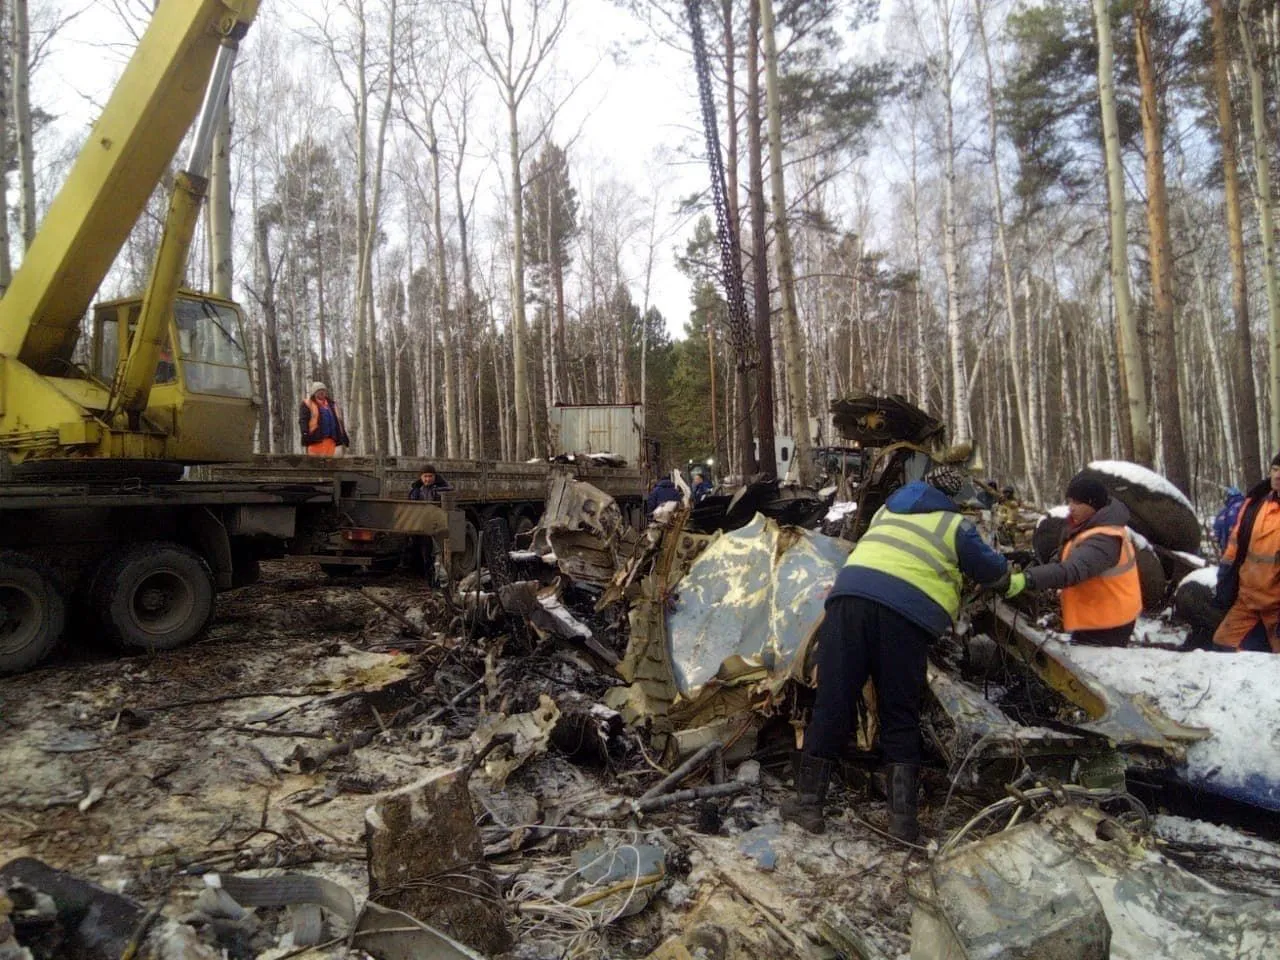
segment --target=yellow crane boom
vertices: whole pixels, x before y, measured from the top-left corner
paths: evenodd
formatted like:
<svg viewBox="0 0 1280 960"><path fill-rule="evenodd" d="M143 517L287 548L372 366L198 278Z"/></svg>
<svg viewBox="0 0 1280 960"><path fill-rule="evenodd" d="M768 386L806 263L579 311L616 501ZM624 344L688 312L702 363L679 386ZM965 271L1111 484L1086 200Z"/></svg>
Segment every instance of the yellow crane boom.
<svg viewBox="0 0 1280 960"><path fill-rule="evenodd" d="M206 460L214 447L199 442L191 428L181 440L183 408L191 414L189 428L226 419L231 395L247 410L249 395L221 388L223 411L201 410L188 381L180 378L156 410L148 409L158 359L175 333L174 307L205 185L204 169L212 123L225 91L235 47L256 16L260 0L166 0L160 4L0 304L0 444L16 462L30 457ZM179 173L161 246L141 305L123 302L105 319L95 317L95 337L105 329L113 341L108 350L95 341L95 368L96 384L71 368L82 317L204 102L205 106L192 150L193 168ZM204 298L220 311L213 320L225 333L228 318L239 323L235 305ZM192 370L210 358L193 354L176 362Z"/></svg>

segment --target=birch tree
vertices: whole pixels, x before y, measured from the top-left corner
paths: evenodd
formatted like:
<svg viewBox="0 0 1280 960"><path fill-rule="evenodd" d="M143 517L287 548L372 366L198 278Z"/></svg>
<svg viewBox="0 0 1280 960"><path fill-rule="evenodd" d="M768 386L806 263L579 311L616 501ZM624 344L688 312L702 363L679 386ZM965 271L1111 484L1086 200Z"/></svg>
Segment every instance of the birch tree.
<svg viewBox="0 0 1280 960"><path fill-rule="evenodd" d="M1141 114L1144 137L1148 232L1152 292L1154 308L1153 349L1155 360L1155 387L1165 471L1171 482L1185 493L1192 494L1178 387L1178 366L1171 241L1164 159L1164 143L1160 100L1151 45L1151 0L1136 0L1134 12L1136 51L1141 93Z"/></svg>
<svg viewBox="0 0 1280 960"><path fill-rule="evenodd" d="M781 111L778 74L778 56L772 0L759 0L761 15L761 35L765 67L773 218L777 253L776 268L781 296L784 351L790 416L792 423L793 457L799 482L806 485L810 480L813 466L810 451L808 389L805 373L805 346L798 316L795 290L794 259L787 212L782 151Z"/></svg>
<svg viewBox="0 0 1280 960"><path fill-rule="evenodd" d="M1124 177L1115 98L1114 61L1109 0L1092 0L1098 44L1098 91L1104 138L1104 152L1108 191L1112 291L1119 337L1119 360L1127 398L1130 429L1132 438L1132 458L1140 464L1151 466L1153 461L1146 387L1147 380L1145 358L1140 345L1129 285Z"/></svg>
<svg viewBox="0 0 1280 960"><path fill-rule="evenodd" d="M525 284L522 161L520 112L539 74L548 66L550 56L566 27L568 7L567 0L466 0L472 36L480 52L479 61L496 85L506 113L508 133L509 191L511 207L512 295L511 333L513 349L513 377L515 420L515 459L526 459L531 455L531 409L526 338L526 299Z"/></svg>
<svg viewBox="0 0 1280 960"><path fill-rule="evenodd" d="M1237 152L1237 131L1231 93L1228 33L1223 0L1208 0L1212 31L1214 86L1217 103L1227 226L1232 282L1232 310L1235 324L1236 346L1232 353L1234 357L1233 382L1238 400L1235 413L1239 423L1238 433L1242 473L1249 478L1262 476L1262 461L1259 446L1258 409L1252 369L1252 344Z"/></svg>
<svg viewBox="0 0 1280 960"><path fill-rule="evenodd" d="M1020 336L1014 288L1014 276L1006 227L1003 192L1001 180L999 132L994 74L986 25L986 5L984 0L974 0L975 19L985 71L988 124L988 144L990 153L991 179L1008 334L1008 345L1011 356L1018 357ZM1012 380L1023 455L1023 464L1034 502L1040 503L1040 493L1038 485L1039 451L1033 443L1029 423L1024 377L1014 376Z"/></svg>
<svg viewBox="0 0 1280 960"><path fill-rule="evenodd" d="M955 11L953 0L931 0L938 37L938 49L925 62L941 99L942 113L943 259L947 306L947 338L951 385L952 439L956 444L971 440L971 430L964 333L961 324L959 252L958 248L956 194L956 165L958 150L955 127L955 86L958 70L956 39L953 35Z"/></svg>
<svg viewBox="0 0 1280 960"><path fill-rule="evenodd" d="M33 143L33 128L30 95L31 40L29 19L28 0L10 0L12 13L10 42L11 52L11 77L13 100L12 123L17 149L17 165L19 185L19 222L24 251L29 248L35 237L37 220Z"/></svg>
<svg viewBox="0 0 1280 960"><path fill-rule="evenodd" d="M1252 27L1252 0L1241 0L1238 17L1239 31L1242 43L1244 66L1249 84L1253 133L1253 147L1257 200L1263 258L1262 268L1268 308L1269 355L1267 368L1270 408L1270 445L1273 450L1280 442L1280 290L1277 283L1270 166L1271 141L1266 116L1266 105L1261 66Z"/></svg>

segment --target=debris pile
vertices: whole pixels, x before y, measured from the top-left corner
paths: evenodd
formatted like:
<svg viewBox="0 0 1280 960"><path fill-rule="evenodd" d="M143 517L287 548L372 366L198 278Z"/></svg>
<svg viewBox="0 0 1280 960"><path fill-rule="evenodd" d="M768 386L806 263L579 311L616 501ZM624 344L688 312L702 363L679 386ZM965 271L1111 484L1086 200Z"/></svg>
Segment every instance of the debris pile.
<svg viewBox="0 0 1280 960"><path fill-rule="evenodd" d="M210 639L191 648L124 660L88 654L0 683L5 732L0 769L0 957L500 957L915 957L1032 955L1038 943L1073 944L1071 957L1199 957L1276 955L1279 846L1224 826L1150 813L1134 795L1136 776L1184 782L1254 806L1272 803L1278 766L1223 761L1251 731L1239 714L1279 682L1242 654L1225 673L1207 654L1073 649L1053 637L1047 615L975 598L961 626L935 650L925 731L935 759L923 778L927 847L887 839L885 802L875 780L875 724L862 724L832 793L827 835L816 837L780 821L777 810L814 691L810 655L828 589L853 544L736 506L701 515L686 502L662 509L645 531L627 529L613 500L588 485L557 477L530 542L514 544L500 523L483 532L487 565L444 594L408 578L333 580L267 564L263 583L223 597ZM1231 690L1253 689L1232 708Z"/></svg>

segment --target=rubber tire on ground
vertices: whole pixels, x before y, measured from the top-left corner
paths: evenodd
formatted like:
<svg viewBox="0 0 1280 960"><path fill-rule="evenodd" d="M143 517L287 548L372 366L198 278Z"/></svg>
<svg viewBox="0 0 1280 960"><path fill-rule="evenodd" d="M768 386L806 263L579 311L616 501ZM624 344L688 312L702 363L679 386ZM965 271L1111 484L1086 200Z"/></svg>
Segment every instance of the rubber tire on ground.
<svg viewBox="0 0 1280 960"><path fill-rule="evenodd" d="M20 671L31 668L47 657L61 639L66 623L66 602L50 572L34 558L14 551L0 551L0 590L4 590L7 597L25 596L30 606L28 613L35 621L25 625L22 639L10 638L0 624L0 674Z"/></svg>
<svg viewBox="0 0 1280 960"><path fill-rule="evenodd" d="M153 541L126 546L107 558L95 576L91 596L93 607L111 639L126 650L174 650L195 640L206 630L214 612L215 581L207 563L192 550L173 542ZM159 581L150 585L170 592L175 586L185 594L165 622L148 625L137 608L141 588L151 579Z"/></svg>

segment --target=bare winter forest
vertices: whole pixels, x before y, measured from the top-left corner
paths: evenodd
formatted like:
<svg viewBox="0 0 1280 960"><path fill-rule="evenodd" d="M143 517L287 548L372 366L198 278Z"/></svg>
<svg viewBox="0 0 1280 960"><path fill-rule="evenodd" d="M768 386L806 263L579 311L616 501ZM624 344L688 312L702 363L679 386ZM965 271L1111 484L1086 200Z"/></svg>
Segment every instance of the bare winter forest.
<svg viewBox="0 0 1280 960"><path fill-rule="evenodd" d="M754 473L752 439L794 435L802 466L810 417L822 419L833 399L861 392L901 393L947 420L950 439L977 442L990 471L1038 500L1054 500L1067 476L1092 457L1119 457L1155 466L1202 505L1215 502L1223 485L1251 482L1280 442L1280 295L1276 275L1272 167L1280 161L1280 6L1272 0L882 0L616 0L608 15L633 17L646 46L675 52L686 73L685 127L655 127L652 148L696 188L684 191L660 170L645 183L587 165L575 115L612 106L577 42L601 15L605 0L266 0L235 72L230 125L221 137L206 242L193 256L188 280L245 304L262 407L258 444L264 452L296 449L296 408L312 380L324 380L347 408L355 452L518 460L546 453L547 406L575 402L642 402L667 467L713 457L731 473ZM59 122L58 110L87 62L108 86L150 14L151 0L3 0L0 285L6 284L88 127ZM692 13L705 30L707 79L726 182L726 222L739 239L743 300L727 294L700 108ZM112 274L117 290L141 288L163 218L163 185ZM673 259L684 279L688 313L666 318L655 306L655 279ZM66 40L79 17L109 17L125 40L87 50ZM601 40L610 57L636 54Z"/></svg>

